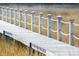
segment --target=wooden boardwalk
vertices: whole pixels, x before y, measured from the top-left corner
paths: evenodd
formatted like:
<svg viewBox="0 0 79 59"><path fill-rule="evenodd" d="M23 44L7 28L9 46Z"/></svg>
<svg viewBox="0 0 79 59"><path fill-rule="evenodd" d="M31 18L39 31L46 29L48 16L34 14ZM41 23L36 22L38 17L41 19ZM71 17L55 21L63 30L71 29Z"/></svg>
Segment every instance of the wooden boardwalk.
<svg viewBox="0 0 79 59"><path fill-rule="evenodd" d="M19 41L27 46L32 48L36 50L41 52L46 55L59 55L57 56L64 55L69 55L67 56L71 55L69 56L75 55L79 55L79 48L74 47L64 43L51 38L49 38L47 37L34 32L32 32L28 30L17 26L3 21L1 19L0 22L0 33L2 33L2 35L4 31L5 33L4 34L6 35L11 37L15 39L13 40L15 40Z"/></svg>

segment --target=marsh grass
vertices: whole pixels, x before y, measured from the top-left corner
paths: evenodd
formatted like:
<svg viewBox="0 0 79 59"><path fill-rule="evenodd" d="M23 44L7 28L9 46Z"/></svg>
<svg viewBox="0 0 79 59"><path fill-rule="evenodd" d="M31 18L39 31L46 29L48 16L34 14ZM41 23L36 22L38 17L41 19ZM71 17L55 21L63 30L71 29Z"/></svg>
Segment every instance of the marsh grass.
<svg viewBox="0 0 79 59"><path fill-rule="evenodd" d="M14 45L9 42L8 43L5 39L1 39L0 37L0 56L28 56L28 52L27 47L19 42L18 42Z"/></svg>

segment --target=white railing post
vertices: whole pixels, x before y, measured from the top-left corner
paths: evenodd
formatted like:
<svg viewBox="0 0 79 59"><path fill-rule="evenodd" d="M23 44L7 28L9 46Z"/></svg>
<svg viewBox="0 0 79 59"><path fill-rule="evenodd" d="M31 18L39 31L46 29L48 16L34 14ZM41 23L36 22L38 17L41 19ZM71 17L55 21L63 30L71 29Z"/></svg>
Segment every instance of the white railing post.
<svg viewBox="0 0 79 59"><path fill-rule="evenodd" d="M12 12L13 8L10 8L10 12L9 10L10 14L10 22L12 25Z"/></svg>
<svg viewBox="0 0 79 59"><path fill-rule="evenodd" d="M73 46L74 46L74 35L73 37L74 33L74 19L72 18L70 19L69 28L69 44Z"/></svg>
<svg viewBox="0 0 79 59"><path fill-rule="evenodd" d="M23 11L25 12L24 15L24 25L27 30L28 28L28 19L27 10Z"/></svg>
<svg viewBox="0 0 79 59"><path fill-rule="evenodd" d="M6 22L8 22L8 10L9 8L7 6L6 11Z"/></svg>
<svg viewBox="0 0 79 59"><path fill-rule="evenodd" d="M31 13L31 31L34 31L34 16L35 12L33 10Z"/></svg>
<svg viewBox="0 0 79 59"><path fill-rule="evenodd" d="M50 37L51 37L51 19L52 15L50 14L48 14L47 25L47 36Z"/></svg>
<svg viewBox="0 0 79 59"><path fill-rule="evenodd" d="M21 27L21 23L22 17L22 9L20 9L19 12L19 27Z"/></svg>
<svg viewBox="0 0 79 59"><path fill-rule="evenodd" d="M43 13L41 12L40 12L39 17L39 31L40 35L42 32L42 22L43 18L42 20Z"/></svg>
<svg viewBox="0 0 79 59"><path fill-rule="evenodd" d="M16 13L17 9L14 9L14 23L16 26Z"/></svg>
<svg viewBox="0 0 79 59"><path fill-rule="evenodd" d="M4 8L3 7L1 8L2 12L2 19L4 22Z"/></svg>
<svg viewBox="0 0 79 59"><path fill-rule="evenodd" d="M57 16L57 40L60 41L61 41L61 23L62 17L61 16Z"/></svg>

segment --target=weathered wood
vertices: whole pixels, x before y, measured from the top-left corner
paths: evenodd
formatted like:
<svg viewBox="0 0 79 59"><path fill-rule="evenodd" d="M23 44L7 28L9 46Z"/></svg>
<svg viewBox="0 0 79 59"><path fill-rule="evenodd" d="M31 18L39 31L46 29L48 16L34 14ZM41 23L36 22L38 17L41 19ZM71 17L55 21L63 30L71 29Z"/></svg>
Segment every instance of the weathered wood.
<svg viewBox="0 0 79 59"><path fill-rule="evenodd" d="M6 22L8 22L8 11L9 7L6 7Z"/></svg>
<svg viewBox="0 0 79 59"><path fill-rule="evenodd" d="M12 14L13 8L10 8L9 12L10 14L10 22L12 25Z"/></svg>
<svg viewBox="0 0 79 59"><path fill-rule="evenodd" d="M2 13L2 19L4 22L4 9L5 8L1 7Z"/></svg>
<svg viewBox="0 0 79 59"><path fill-rule="evenodd" d="M61 41L61 23L62 17L61 16L57 16L58 20L57 18L57 40Z"/></svg>
<svg viewBox="0 0 79 59"><path fill-rule="evenodd" d="M44 13L40 12L39 17L39 32L41 35L42 31L42 22L43 18L42 20L43 14Z"/></svg>
<svg viewBox="0 0 79 59"><path fill-rule="evenodd" d="M69 29L69 44L73 46L74 46L74 36L73 38L74 34L74 26L73 22L74 24L74 19L72 18L70 18Z"/></svg>
<svg viewBox="0 0 79 59"><path fill-rule="evenodd" d="M25 10L24 15L24 25L27 30L28 28L28 19L27 10Z"/></svg>
<svg viewBox="0 0 79 59"><path fill-rule="evenodd" d="M48 37L51 37L51 19L52 15L50 14L48 14L47 25L47 33Z"/></svg>
<svg viewBox="0 0 79 59"><path fill-rule="evenodd" d="M34 31L34 21L35 17L34 19L35 12L33 10L31 13L31 31Z"/></svg>
<svg viewBox="0 0 79 59"><path fill-rule="evenodd" d="M15 8L14 11L14 23L16 26L16 18L17 12L16 14L17 8Z"/></svg>

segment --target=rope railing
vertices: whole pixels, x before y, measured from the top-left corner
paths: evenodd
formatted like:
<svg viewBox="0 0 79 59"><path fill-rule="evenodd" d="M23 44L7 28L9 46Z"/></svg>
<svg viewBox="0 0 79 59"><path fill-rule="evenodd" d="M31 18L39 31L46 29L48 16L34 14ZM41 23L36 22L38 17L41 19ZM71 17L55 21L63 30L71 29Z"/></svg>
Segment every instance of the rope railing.
<svg viewBox="0 0 79 59"><path fill-rule="evenodd" d="M47 28L43 26L41 27L45 30L47 30ZM55 30L51 29L52 32L58 32ZM38 27L38 25L34 24L35 27ZM32 24L28 22L27 24L30 25ZM24 23L24 21L20 21L23 23ZM19 20L18 19L18 21L19 21Z"/></svg>
<svg viewBox="0 0 79 59"><path fill-rule="evenodd" d="M79 37L78 37L74 35L73 36L74 38L79 40Z"/></svg>
<svg viewBox="0 0 79 59"><path fill-rule="evenodd" d="M51 19L52 21L57 22L57 20Z"/></svg>
<svg viewBox="0 0 79 59"><path fill-rule="evenodd" d="M61 21L61 23L65 24L69 24L69 22Z"/></svg>
<svg viewBox="0 0 79 59"><path fill-rule="evenodd" d="M34 24L34 27L38 27L38 25ZM32 24L28 22L27 24L30 25ZM24 23L26 22L22 21L20 22ZM45 28L44 26L43 28Z"/></svg>
<svg viewBox="0 0 79 59"><path fill-rule="evenodd" d="M79 25L75 23L73 24L78 27L79 27Z"/></svg>
<svg viewBox="0 0 79 59"><path fill-rule="evenodd" d="M58 32L55 30L51 29L52 32Z"/></svg>
<svg viewBox="0 0 79 59"><path fill-rule="evenodd" d="M54 32L57 33L57 40L59 40L60 41L60 37L61 35L64 35L64 36L69 36L69 41L71 45L73 45L74 38L79 39L78 37L75 36L74 34L74 26L78 26L79 27L79 25L75 23L74 23L74 20L71 17L69 22L66 22L62 20L62 17L61 16L57 16L57 20L56 20L52 18L52 15L51 14L48 14L48 16L47 17L44 17L42 13L40 13L37 16L36 13L33 11L31 13L26 13L27 11L26 12L22 12L22 10L18 11L19 9L13 9L13 10L10 10L6 8L5 7L0 10L2 11L1 17L4 22L4 16L6 17L6 22L7 22L7 20L9 20L12 21L13 18L11 18L12 17L11 15L12 15L12 13L11 12L13 12L13 15L14 15L14 25L16 23L16 20L19 23L19 27L21 24L21 22L24 23L25 28L28 27L28 25L31 25L31 31L34 31L34 29L35 27L38 27L39 31L40 34L42 32L42 30L46 30L47 31L47 34L49 38L51 36L51 31L53 33ZM62 31L61 29L62 29L62 24L66 24L67 25L68 24L69 25L69 33L67 34ZM52 22L56 22L57 23L57 30L54 30L50 27L54 25L51 25ZM34 20L35 21L35 17L38 17L38 25L35 24ZM47 25L47 27L44 27L44 25L43 25L43 20L45 19L46 23L48 23L46 24ZM28 19L28 16L31 16L31 23L28 22L29 19ZM4 15L4 9L6 9L5 13L6 12L6 15ZM10 13L10 16L8 16L8 13ZM7 12L7 11L10 11L10 12ZM7 18L10 17L10 19ZM21 13L23 13L21 14ZM18 16L16 17L16 16ZM19 18L17 19L17 18ZM51 22L51 21L53 21Z"/></svg>
<svg viewBox="0 0 79 59"><path fill-rule="evenodd" d="M42 17L42 18L47 20L49 18Z"/></svg>
<svg viewBox="0 0 79 59"><path fill-rule="evenodd" d="M67 34L62 31L61 30L61 34L65 36L69 36L69 33Z"/></svg>
<svg viewBox="0 0 79 59"><path fill-rule="evenodd" d="M43 26L41 27L45 30L47 30L47 28Z"/></svg>

